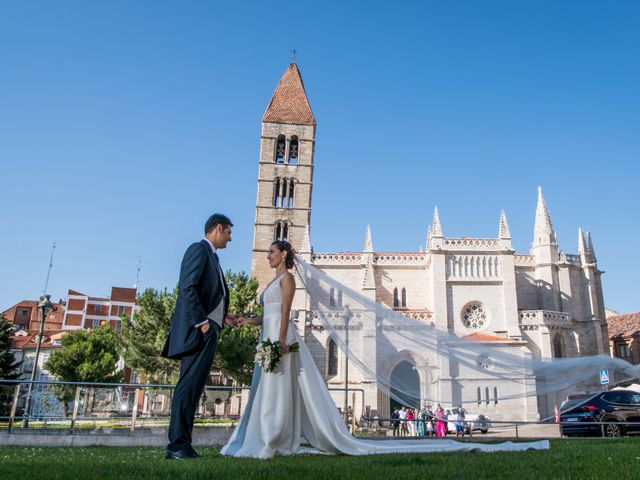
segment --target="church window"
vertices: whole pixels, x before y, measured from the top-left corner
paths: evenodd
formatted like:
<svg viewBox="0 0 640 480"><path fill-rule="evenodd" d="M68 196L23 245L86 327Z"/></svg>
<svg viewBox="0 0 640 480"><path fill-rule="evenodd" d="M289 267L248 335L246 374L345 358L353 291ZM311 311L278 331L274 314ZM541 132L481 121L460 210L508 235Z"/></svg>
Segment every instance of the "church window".
<svg viewBox="0 0 640 480"><path fill-rule="evenodd" d="M497 405L498 403L498 391L497 387L494 387L494 405Z"/></svg>
<svg viewBox="0 0 640 480"><path fill-rule="evenodd" d="M399 303L398 290L397 288L394 288L393 295L393 306L395 307L399 307Z"/></svg>
<svg viewBox="0 0 640 480"><path fill-rule="evenodd" d="M479 387L477 387L477 402L478 406L480 406L482 402L481 393L481 388Z"/></svg>
<svg viewBox="0 0 640 480"><path fill-rule="evenodd" d="M275 162L278 163L285 163L285 152L286 144L284 135L279 135L276 141L276 147Z"/></svg>
<svg viewBox="0 0 640 480"><path fill-rule="evenodd" d="M407 305L407 301L406 288L402 288L401 298L402 302L402 307L406 307Z"/></svg>
<svg viewBox="0 0 640 480"><path fill-rule="evenodd" d="M332 286L330 289L329 304L330 307L334 307L336 306L335 299L335 290Z"/></svg>
<svg viewBox="0 0 640 480"><path fill-rule="evenodd" d="M337 344L333 339L329 339L327 351L327 376L332 377L337 375L338 371L338 355Z"/></svg>
<svg viewBox="0 0 640 480"><path fill-rule="evenodd" d="M489 387L486 387L485 390L485 404L488 406L490 404L489 393Z"/></svg>
<svg viewBox="0 0 640 480"><path fill-rule="evenodd" d="M563 358L564 356L564 343L561 337L560 336L556 336L554 340L553 345L554 357L557 358Z"/></svg>
<svg viewBox="0 0 640 480"><path fill-rule="evenodd" d="M277 176L274 181L274 204L273 202L274 207L278 207L280 203L280 187L281 179Z"/></svg>
<svg viewBox="0 0 640 480"><path fill-rule="evenodd" d="M343 306L343 292L340 290L338 290L337 301L338 306L341 307Z"/></svg>
<svg viewBox="0 0 640 480"><path fill-rule="evenodd" d="M462 320L465 327L476 330L480 330L486 327L488 323L488 314L483 305L479 302L470 302L462 309Z"/></svg>
<svg viewBox="0 0 640 480"><path fill-rule="evenodd" d="M289 223L280 221L276 223L275 230L274 239L282 241L282 240L287 241L288 235L288 224Z"/></svg>
<svg viewBox="0 0 640 480"><path fill-rule="evenodd" d="M281 181L281 194L280 203L279 207L286 208L287 189L288 183L287 179L283 178Z"/></svg>
<svg viewBox="0 0 640 480"><path fill-rule="evenodd" d="M289 163L295 166L298 162L298 154L299 146L298 137L296 136L292 136L289 146Z"/></svg>
<svg viewBox="0 0 640 480"><path fill-rule="evenodd" d="M274 231L274 240L288 241L289 226L288 222L279 221L276 224Z"/></svg>
<svg viewBox="0 0 640 480"><path fill-rule="evenodd" d="M290 178L289 183L289 187L288 196L287 207L289 208L293 208L294 206L294 180Z"/></svg>

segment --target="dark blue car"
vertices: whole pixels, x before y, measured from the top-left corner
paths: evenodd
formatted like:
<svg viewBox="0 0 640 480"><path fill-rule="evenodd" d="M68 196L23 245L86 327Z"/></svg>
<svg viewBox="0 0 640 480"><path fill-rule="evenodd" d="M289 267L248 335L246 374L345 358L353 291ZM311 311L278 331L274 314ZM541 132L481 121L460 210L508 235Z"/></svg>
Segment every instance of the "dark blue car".
<svg viewBox="0 0 640 480"><path fill-rule="evenodd" d="M633 433L640 433L640 393L630 390L613 390L594 394L581 394L573 395L563 402L560 408L560 432L563 436L586 435L599 435L607 437L617 437Z"/></svg>

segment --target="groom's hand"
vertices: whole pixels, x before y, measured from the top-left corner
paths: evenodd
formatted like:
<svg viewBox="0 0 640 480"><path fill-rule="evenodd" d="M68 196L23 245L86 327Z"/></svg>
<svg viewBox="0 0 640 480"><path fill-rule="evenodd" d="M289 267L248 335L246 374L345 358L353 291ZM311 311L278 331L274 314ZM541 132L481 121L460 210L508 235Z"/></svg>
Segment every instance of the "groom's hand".
<svg viewBox="0 0 640 480"><path fill-rule="evenodd" d="M206 322L199 327L202 333L205 334L207 333L210 328L209 322Z"/></svg>
<svg viewBox="0 0 640 480"><path fill-rule="evenodd" d="M238 326L238 320L239 316L235 314L228 314L225 318L225 322L228 326L233 328Z"/></svg>

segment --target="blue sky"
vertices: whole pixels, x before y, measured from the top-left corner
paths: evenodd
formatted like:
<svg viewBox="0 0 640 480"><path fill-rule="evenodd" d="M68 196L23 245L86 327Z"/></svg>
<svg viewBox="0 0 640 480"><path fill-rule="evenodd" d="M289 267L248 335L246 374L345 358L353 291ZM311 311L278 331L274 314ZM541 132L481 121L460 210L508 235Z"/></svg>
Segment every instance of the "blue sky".
<svg viewBox="0 0 640 480"><path fill-rule="evenodd" d="M423 244L435 204L439 207L445 236L496 237L501 207L506 210L516 251L527 254L532 239L537 185L542 185L563 251L576 253L578 227L591 231L604 282L606 306L624 312L640 310L636 272L640 271L638 209L640 135L640 3L633 1L485 1L355 2L63 1L3 1L0 5L0 159L2 182L0 211L0 309L42 293L52 241L58 242L48 291L58 299L70 288L97 296L107 294L112 286L130 286L135 282L137 257L142 256L141 287L174 287L181 257L188 243L201 237L203 220L213 211L225 211L235 222L233 241L221 257L225 269L250 270L261 116L294 48L318 125L312 215L312 242L317 252L361 249L366 225L371 223L376 251L413 251Z"/></svg>

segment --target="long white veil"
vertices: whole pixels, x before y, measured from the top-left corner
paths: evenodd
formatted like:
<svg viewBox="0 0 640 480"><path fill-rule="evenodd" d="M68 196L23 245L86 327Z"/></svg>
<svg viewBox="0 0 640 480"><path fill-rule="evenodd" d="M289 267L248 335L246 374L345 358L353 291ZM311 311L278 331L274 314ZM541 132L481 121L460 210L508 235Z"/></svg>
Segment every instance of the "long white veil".
<svg viewBox="0 0 640 480"><path fill-rule="evenodd" d="M380 390L401 403L408 404L415 393L409 386L391 382L380 359L389 357L380 353L384 350L415 352L429 361L424 367L431 370L431 380L438 377L453 382L473 377L487 379L501 385L499 399L503 400L532 396L539 396L555 392L574 392L599 389L598 372L606 368L617 383L640 377L640 366L635 366L621 359L603 355L568 358L541 358L540 354L528 348L526 341L504 338L504 342L479 342L472 336L465 339L435 325L427 320L409 318L349 288L297 257L296 268L299 280L307 294L308 307L311 313L306 323L315 323L326 331L366 382L375 382ZM475 394L460 398L459 403L476 402ZM432 403L440 399L423 397L422 401Z"/></svg>

